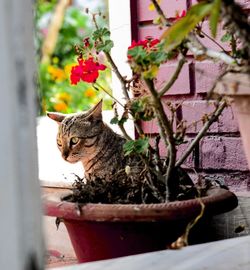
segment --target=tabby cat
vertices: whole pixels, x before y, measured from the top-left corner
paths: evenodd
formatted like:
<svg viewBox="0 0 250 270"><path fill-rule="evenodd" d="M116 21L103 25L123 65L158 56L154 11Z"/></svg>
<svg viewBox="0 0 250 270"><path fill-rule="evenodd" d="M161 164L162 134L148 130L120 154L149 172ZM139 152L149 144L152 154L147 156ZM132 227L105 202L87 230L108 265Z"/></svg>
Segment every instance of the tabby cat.
<svg viewBox="0 0 250 270"><path fill-rule="evenodd" d="M141 158L136 155L125 156L123 150L125 139L121 136L117 134L102 121L102 100L89 111L65 115L60 113L52 112L47 112L47 116L56 121L59 125L57 137L57 144L63 158L70 163L81 161L85 171L85 179L88 181L84 184L80 178L79 187L76 183L76 188L77 200L84 197L84 202L104 202L111 203L115 202L130 203L164 202L166 189L164 182L157 179L157 175L148 170ZM173 173L173 180L169 186L169 198L174 201L183 191L180 186L187 184L193 187L192 181L183 169L176 168Z"/></svg>
<svg viewBox="0 0 250 270"><path fill-rule="evenodd" d="M62 155L63 159L71 163L81 161L85 171L85 178L88 179L95 177L104 179L118 171L125 168L126 162L123 152L123 146L125 139L116 133L102 121L102 101L101 101L88 111L72 114L65 115L60 113L52 112L47 112L47 116L59 123L59 127L57 137L57 145Z"/></svg>

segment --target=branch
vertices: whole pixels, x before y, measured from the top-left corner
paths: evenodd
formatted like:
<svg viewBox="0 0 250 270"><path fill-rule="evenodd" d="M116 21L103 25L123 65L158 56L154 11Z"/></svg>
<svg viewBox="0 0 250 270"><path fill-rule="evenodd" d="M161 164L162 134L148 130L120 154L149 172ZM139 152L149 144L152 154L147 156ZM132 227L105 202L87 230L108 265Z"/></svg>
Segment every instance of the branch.
<svg viewBox="0 0 250 270"><path fill-rule="evenodd" d="M175 140L173 136L173 131L170 123L165 113L160 99L156 90L154 86L153 80L148 79L144 79L151 93L153 99L154 105L154 109L155 107L158 122L162 132L161 131L161 136L164 135L163 139L165 138L164 134L166 134L168 138L168 145L165 146L168 147L169 151L169 160L166 174L164 175L165 179L166 191L166 198L169 195L168 188L169 181L171 174L172 171L175 166L176 157L176 153Z"/></svg>
<svg viewBox="0 0 250 270"><path fill-rule="evenodd" d="M205 47L196 36L192 33L191 32L188 36L187 41L187 46L190 51L196 56L206 56L210 58L215 58L213 59L221 60L227 64L229 65L233 65L236 64L236 60L227 54L223 52L219 52Z"/></svg>
<svg viewBox="0 0 250 270"><path fill-rule="evenodd" d="M184 57L182 56L183 57L179 60L178 65L176 68L175 72L174 73L170 79L167 83L159 92L158 96L161 97L170 89L177 79L182 69L182 68L186 61Z"/></svg>
<svg viewBox="0 0 250 270"><path fill-rule="evenodd" d="M215 44L225 53L227 53L225 49L213 38L207 34L202 30L199 32L202 34L210 40Z"/></svg>
<svg viewBox="0 0 250 270"><path fill-rule="evenodd" d="M128 90L126 86L127 81L124 78L119 71L117 67L110 54L111 53L105 52L105 55L108 61L111 65L114 72L121 83L122 87L123 94L127 101L131 100L130 99L128 92Z"/></svg>
<svg viewBox="0 0 250 270"><path fill-rule="evenodd" d="M157 12L161 17L163 21L165 26L171 26L172 24L167 18L164 13L160 6L156 0L151 0L151 1L153 4Z"/></svg>
<svg viewBox="0 0 250 270"><path fill-rule="evenodd" d="M104 52L104 53L114 72L121 83L122 87L123 94L127 101L131 100L130 99L126 85L127 82L121 74L118 68L112 58L110 53L108 52ZM98 31L99 27L96 20L96 14L92 14L92 18L96 29L97 29ZM99 38L99 41L102 43L104 43L102 38Z"/></svg>
<svg viewBox="0 0 250 270"><path fill-rule="evenodd" d="M120 100L118 100L111 94L102 86L98 83L96 82L92 84L94 88L98 91L99 91L98 87L103 91L115 101L121 106L124 108L123 104L118 101Z"/></svg>
<svg viewBox="0 0 250 270"><path fill-rule="evenodd" d="M209 120L207 121L199 132L191 143L186 150L183 155L176 163L176 167L178 167L182 165L182 164L191 153L194 149L197 144L198 144L200 140L205 134L213 123L218 120L219 117L224 109L227 105L227 102L224 100L216 109Z"/></svg>
<svg viewBox="0 0 250 270"><path fill-rule="evenodd" d="M236 62L234 58L223 52L219 52L206 48L201 42L195 35L194 33L190 33L187 37L187 38L182 41L182 44L186 42L188 48L194 55L199 56L206 56L210 58L214 58L222 61L230 65L236 64ZM166 26L170 26L173 24L168 21L161 8L157 2L156 0L151 0L151 1L154 5L157 12L163 19L166 24Z"/></svg>

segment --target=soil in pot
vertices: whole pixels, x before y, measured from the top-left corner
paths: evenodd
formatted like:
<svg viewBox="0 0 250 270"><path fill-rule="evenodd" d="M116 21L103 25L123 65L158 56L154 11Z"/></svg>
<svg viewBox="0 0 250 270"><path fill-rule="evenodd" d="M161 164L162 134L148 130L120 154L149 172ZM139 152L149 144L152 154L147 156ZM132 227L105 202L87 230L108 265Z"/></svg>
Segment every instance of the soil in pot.
<svg viewBox="0 0 250 270"><path fill-rule="evenodd" d="M205 213L201 221L196 228L196 234L194 233L192 239L192 243L197 243L203 241L207 241L209 237L209 232L207 228L207 222L212 215L228 211L237 206L237 199L232 193L225 189L214 187L206 183L197 187L187 177L186 173L181 171L176 194L176 200L168 203L164 203L165 195L165 187L163 183L159 184L157 193L152 186L152 182L148 183L147 178L142 175L137 178L122 174L110 181L96 178L91 181L86 181L77 177L70 195L59 194L55 200L48 198L44 201L45 203L47 215L57 217L57 221L64 221L79 262L87 262L118 257L165 249L182 234L183 234L188 223L196 218L201 213L201 201L194 199L197 196L202 196L201 199L205 206Z"/></svg>

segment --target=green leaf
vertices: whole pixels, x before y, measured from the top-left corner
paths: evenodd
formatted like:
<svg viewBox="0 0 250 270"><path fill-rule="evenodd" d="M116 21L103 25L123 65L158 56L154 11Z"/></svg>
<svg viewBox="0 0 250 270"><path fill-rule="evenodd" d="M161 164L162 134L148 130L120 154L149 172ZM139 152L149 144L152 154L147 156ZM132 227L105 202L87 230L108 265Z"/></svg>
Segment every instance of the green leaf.
<svg viewBox="0 0 250 270"><path fill-rule="evenodd" d="M138 154L143 153L148 149L149 143L149 139L147 138L140 138L137 140L132 140L127 142L123 145L123 149L126 156L132 153L136 153Z"/></svg>
<svg viewBox="0 0 250 270"><path fill-rule="evenodd" d="M103 43L99 43L96 47L97 52L102 52L100 51L106 52L110 52L110 51L112 48L114 44L113 45L113 41L109 40L107 40Z"/></svg>
<svg viewBox="0 0 250 270"><path fill-rule="evenodd" d="M195 27L196 25L208 15L213 7L213 3L205 2L206 1L202 2L201 2L196 5L192 6L188 11L186 16L180 19L170 27L164 32L161 38L162 39L164 40L164 46L166 51L170 51L177 47L185 38Z"/></svg>
<svg viewBox="0 0 250 270"><path fill-rule="evenodd" d="M111 124L118 124L123 125L127 120L127 118L125 117L121 117L120 121L116 115L115 117L113 117L110 121Z"/></svg>
<svg viewBox="0 0 250 270"><path fill-rule="evenodd" d="M231 41L232 37L232 35L228 33L224 34L221 38L221 42L227 42Z"/></svg>
<svg viewBox="0 0 250 270"><path fill-rule="evenodd" d="M105 26L104 28L100 28L94 31L92 36L95 41L101 38L109 37L110 36L110 32Z"/></svg>
<svg viewBox="0 0 250 270"><path fill-rule="evenodd" d="M128 50L128 55L132 57L134 59L142 58L142 59L146 57L147 53L143 47L141 46L137 46L133 48Z"/></svg>
<svg viewBox="0 0 250 270"><path fill-rule="evenodd" d="M167 60L168 56L166 52L158 51L153 51L149 53L149 60L151 64L154 64L159 65Z"/></svg>
<svg viewBox="0 0 250 270"><path fill-rule="evenodd" d="M119 119L119 124L122 125L129 119L126 117L121 117L120 121Z"/></svg>
<svg viewBox="0 0 250 270"><path fill-rule="evenodd" d="M209 22L211 30L212 36L215 37L216 37L217 29L218 22L219 20L221 5L221 0L214 0L212 9L211 10L210 18Z"/></svg>
<svg viewBox="0 0 250 270"><path fill-rule="evenodd" d="M111 124L118 124L119 120L118 117L113 117L110 121Z"/></svg>

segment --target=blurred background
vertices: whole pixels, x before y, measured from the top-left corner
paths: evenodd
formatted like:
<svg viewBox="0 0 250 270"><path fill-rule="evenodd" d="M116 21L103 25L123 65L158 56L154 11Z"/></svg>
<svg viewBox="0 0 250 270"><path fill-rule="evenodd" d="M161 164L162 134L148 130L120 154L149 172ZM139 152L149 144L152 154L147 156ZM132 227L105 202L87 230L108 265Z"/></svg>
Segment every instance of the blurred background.
<svg viewBox="0 0 250 270"><path fill-rule="evenodd" d="M83 44L83 40L94 30L91 13L98 13L97 19L99 27L108 26L108 0L80 0L76 1L64 0L53 0L49 1L43 0L37 0L35 6L35 43L38 74L37 86L39 99L39 115L44 115L46 111L55 111L65 113L70 113L89 109L92 105L97 103L102 98L104 101L104 109L111 109L112 100L103 92L95 90L91 84L81 82L77 85L71 85L69 78L71 67L78 63L74 47L78 44ZM110 70L106 69L105 71L101 72L98 82L110 92L111 78Z"/></svg>

